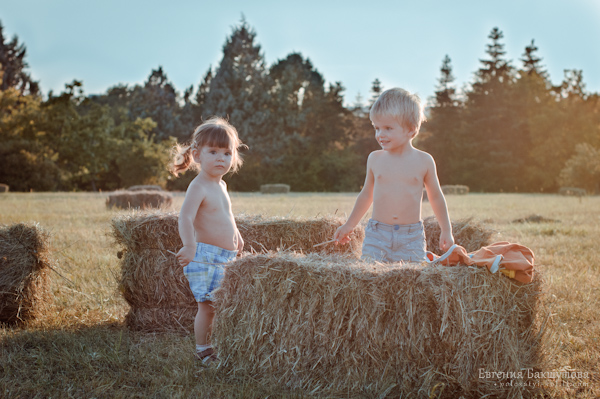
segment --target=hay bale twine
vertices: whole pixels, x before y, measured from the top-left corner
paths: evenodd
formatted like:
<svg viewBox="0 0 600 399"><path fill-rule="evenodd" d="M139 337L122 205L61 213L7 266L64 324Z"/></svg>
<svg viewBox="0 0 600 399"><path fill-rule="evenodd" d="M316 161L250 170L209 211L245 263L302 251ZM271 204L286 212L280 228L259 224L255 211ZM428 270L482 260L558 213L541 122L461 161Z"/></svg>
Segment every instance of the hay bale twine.
<svg viewBox="0 0 600 399"><path fill-rule="evenodd" d="M49 243L49 233L36 224L27 224L20 223L11 225L0 225L0 323L18 323L30 320L44 312L51 300L49 289L50 278L49 273L51 266Z"/></svg>
<svg viewBox="0 0 600 399"><path fill-rule="evenodd" d="M135 185L130 187L126 190L131 191L164 191L162 187L158 185Z"/></svg>
<svg viewBox="0 0 600 399"><path fill-rule="evenodd" d="M118 279L119 288L130 309L126 317L126 323L131 330L154 331L177 331L188 332L193 331L193 320L197 310L197 304L189 288L188 282L174 256L167 251L176 252L183 246L178 231L178 214L174 212L148 211L135 211L129 214L120 215L112 219L111 224L113 237L120 248L117 256L121 259L121 273ZM245 242L244 251L255 252L262 252L280 249L324 253L341 252L358 256L363 231L359 228L351 244L344 246L337 246L330 244L314 247L313 245L331 239L335 230L343 221L331 218L315 219L301 219L263 218L259 216L244 215L236 217L236 222Z"/></svg>
<svg viewBox="0 0 600 399"><path fill-rule="evenodd" d="M469 187L465 185L442 185L441 188L444 195L465 195L469 193Z"/></svg>
<svg viewBox="0 0 600 399"><path fill-rule="evenodd" d="M466 218L453 221L451 221L455 243L465 248L468 252L472 252L492 243L492 238L497 232L486 227L472 218ZM427 244L427 250L439 255L443 254L439 247L439 237L441 230L436 218L433 215L423 220Z"/></svg>
<svg viewBox="0 0 600 399"><path fill-rule="evenodd" d="M173 200L173 195L167 192L154 190L134 191L121 190L110 193L106 201L106 205L108 209L116 208L123 209L137 208L141 209L154 208L167 208L172 206Z"/></svg>
<svg viewBox="0 0 600 399"><path fill-rule="evenodd" d="M9 191L9 186L6 184L0 184L0 193L10 192Z"/></svg>
<svg viewBox="0 0 600 399"><path fill-rule="evenodd" d="M290 191L290 185L284 184L265 184L260 186L260 190L262 194L287 193L291 192Z"/></svg>
<svg viewBox="0 0 600 399"><path fill-rule="evenodd" d="M537 309L542 283L538 272L532 285L518 284L500 274L493 275L484 268L461 266L451 267L410 264L392 266L365 264L353 258L338 255L272 253L244 256L227 268L221 289L217 291L214 303L216 311L212 339L219 351L220 367L229 375L251 378L266 386L302 390L318 397L484 397L519 397L525 390L523 379L514 378L510 387L493 378L478 378L479 370L513 372L536 366L539 361Z"/></svg>

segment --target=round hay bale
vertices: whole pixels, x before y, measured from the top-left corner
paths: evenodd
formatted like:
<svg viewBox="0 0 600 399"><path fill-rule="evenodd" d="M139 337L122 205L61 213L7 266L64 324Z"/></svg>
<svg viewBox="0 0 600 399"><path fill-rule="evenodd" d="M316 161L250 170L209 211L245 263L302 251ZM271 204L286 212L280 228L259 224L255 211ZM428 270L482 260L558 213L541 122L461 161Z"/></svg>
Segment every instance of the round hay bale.
<svg viewBox="0 0 600 399"><path fill-rule="evenodd" d="M49 243L50 234L36 224L31 225L21 223L8 226L0 225L0 323L19 323L35 318L44 311L51 300L48 287L50 280L49 273L51 266Z"/></svg>
<svg viewBox="0 0 600 399"><path fill-rule="evenodd" d="M474 252L482 247L492 243L492 238L497 232L488 228L471 218L466 218L455 221L451 221L455 243L462 246L469 252ZM439 247L439 237L441 230L435 217L432 216L424 219L424 226L427 244L427 250L439 255L443 254Z"/></svg>
<svg viewBox="0 0 600 399"><path fill-rule="evenodd" d="M130 187L126 190L131 191L164 191L162 187L157 185L135 185Z"/></svg>
<svg viewBox="0 0 600 399"><path fill-rule="evenodd" d="M290 191L290 186L286 184L265 184L260 186L260 190L262 194L287 193L291 192Z"/></svg>
<svg viewBox="0 0 600 399"><path fill-rule="evenodd" d="M527 388L524 378L514 378L511 386L493 378L478 378L479 370L515 372L538 366L540 361L539 334L541 329L537 315L542 282L538 272L532 285L518 284L500 274L491 274L484 268L462 266L450 267L413 264L396 265L366 264L352 258L337 255L270 253L243 257L227 268L221 289L215 293L215 316L212 339L221 360L219 366L229 375L252 378L262 385L278 388L299 389L319 397L484 397L520 397Z"/></svg>
<svg viewBox="0 0 600 399"><path fill-rule="evenodd" d="M441 188L444 195L465 195L469 193L469 187L465 185L442 185Z"/></svg>
<svg viewBox="0 0 600 399"><path fill-rule="evenodd" d="M9 191L9 186L6 184L0 184L0 193L10 192Z"/></svg>
<svg viewBox="0 0 600 399"><path fill-rule="evenodd" d="M141 209L154 208L167 208L172 206L173 200L173 195L167 192L154 190L148 191L127 191L123 190L114 192L109 195L106 201L106 205L108 209L116 208L123 209L137 208Z"/></svg>

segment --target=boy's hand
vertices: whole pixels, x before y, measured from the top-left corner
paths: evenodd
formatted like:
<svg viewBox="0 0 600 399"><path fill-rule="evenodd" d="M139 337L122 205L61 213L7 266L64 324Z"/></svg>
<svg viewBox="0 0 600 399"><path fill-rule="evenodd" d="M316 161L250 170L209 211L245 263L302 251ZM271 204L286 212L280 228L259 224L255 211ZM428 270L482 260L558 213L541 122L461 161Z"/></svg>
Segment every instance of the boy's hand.
<svg viewBox="0 0 600 399"><path fill-rule="evenodd" d="M196 248L192 246L183 246L178 252L176 256L177 259L179 263L182 267L187 266L194 259L196 251Z"/></svg>
<svg viewBox="0 0 600 399"><path fill-rule="evenodd" d="M439 242L439 246L442 251L445 252L454 244L454 239L451 232L446 232L442 231L440 234Z"/></svg>
<svg viewBox="0 0 600 399"><path fill-rule="evenodd" d="M335 233L333 239L336 241L335 244L340 244L344 245L350 242L350 235L353 231L354 229L349 227L345 224L344 224L338 228Z"/></svg>

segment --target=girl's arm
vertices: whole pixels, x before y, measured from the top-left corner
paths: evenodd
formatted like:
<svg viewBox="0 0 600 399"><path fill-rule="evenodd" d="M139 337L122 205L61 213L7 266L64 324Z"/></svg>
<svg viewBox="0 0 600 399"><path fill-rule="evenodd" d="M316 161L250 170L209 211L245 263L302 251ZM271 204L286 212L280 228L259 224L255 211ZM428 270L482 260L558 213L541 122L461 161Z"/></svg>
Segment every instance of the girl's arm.
<svg viewBox="0 0 600 399"><path fill-rule="evenodd" d="M354 207L346 223L339 227L336 231L333 238L338 243L345 244L350 241L350 235L371 206L373 199L374 177L371 167L373 155L372 152L367 161L367 172L364 185L356 200Z"/></svg>
<svg viewBox="0 0 600 399"><path fill-rule="evenodd" d="M439 246L442 251L445 251L451 247L454 243L454 239L452 233L452 228L447 207L446 201L440 186L437 174L435 162L431 156L427 153L429 163L424 180L425 188L427 192L427 197L430 204L435 215L441 230L439 242Z"/></svg>
<svg viewBox="0 0 600 399"><path fill-rule="evenodd" d="M205 195L201 185L192 181L188 188L179 216L178 225L179 234L183 244L177 255L177 258L181 266L185 266L191 262L194 259L196 250L196 241L194 225L194 221L197 214L198 210L201 205Z"/></svg>

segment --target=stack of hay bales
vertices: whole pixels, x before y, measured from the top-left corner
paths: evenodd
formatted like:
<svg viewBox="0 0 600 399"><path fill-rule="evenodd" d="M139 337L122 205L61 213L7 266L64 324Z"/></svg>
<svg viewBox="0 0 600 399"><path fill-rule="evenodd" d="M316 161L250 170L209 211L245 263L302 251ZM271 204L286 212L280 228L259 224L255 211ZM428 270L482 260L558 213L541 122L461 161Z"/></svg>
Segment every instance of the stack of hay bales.
<svg viewBox="0 0 600 399"><path fill-rule="evenodd" d="M455 243L465 248L467 252L474 252L482 247L492 243L492 237L497 233L493 230L489 229L477 222L472 217L451 222ZM439 247L439 238L441 230L435 217L431 216L423 220L426 236L427 246L427 250L439 255L443 254Z"/></svg>
<svg viewBox="0 0 600 399"><path fill-rule="evenodd" d="M112 220L113 237L121 249L118 254L121 259L121 275L119 281L120 290L130 306L130 310L126 317L126 323L131 329L149 331L192 331L197 305L181 268L174 257L169 251L176 253L182 245L178 232L178 214L172 213L144 211L118 216ZM335 230L342 224L342 220L333 218L311 219L299 219L263 218L259 216L242 216L236 217L236 222L245 241L244 252L262 252L286 249L305 252L334 253L348 253L358 257L362 240L362 232L361 228L353 237L351 243L345 246L335 246L331 244L313 247L313 245L331 239Z"/></svg>
<svg viewBox="0 0 600 399"><path fill-rule="evenodd" d="M141 209L154 208L167 208L172 206L173 200L173 195L165 191L153 190L137 190L133 191L127 190L114 191L109 195L106 201L106 206L110 209L114 208L125 209L137 208Z"/></svg>
<svg viewBox="0 0 600 399"><path fill-rule="evenodd" d="M442 185L441 188L444 195L467 195L469 192L469 187L465 185Z"/></svg>
<svg viewBox="0 0 600 399"><path fill-rule="evenodd" d="M319 397L485 397L519 397L524 393L527 373L521 378L516 374L539 363L538 334L541 330L536 316L542 283L538 272L533 284L523 285L482 268L462 266L451 267L410 264L399 267L366 264L349 257L316 254L302 255L280 253L245 256L227 268L222 288L215 293L216 316L213 329L213 342L218 348L222 368L230 375L253 378L261 384L275 388L299 389ZM481 377L481 371L512 373L509 379Z"/></svg>
<svg viewBox="0 0 600 399"><path fill-rule="evenodd" d="M287 193L291 192L290 191L290 186L286 184L265 184L260 186L260 190L262 194Z"/></svg>
<svg viewBox="0 0 600 399"><path fill-rule="evenodd" d="M9 191L9 186L6 184L0 184L0 193L10 192Z"/></svg>
<svg viewBox="0 0 600 399"><path fill-rule="evenodd" d="M131 186L126 190L131 191L164 191L162 187L157 185L133 185L135 186Z"/></svg>
<svg viewBox="0 0 600 399"><path fill-rule="evenodd" d="M560 195L568 196L572 196L583 197L587 195L587 191L585 189L573 187L562 187L558 190Z"/></svg>
<svg viewBox="0 0 600 399"><path fill-rule="evenodd" d="M43 313L50 301L49 286L50 279L49 272L51 266L49 244L49 233L42 229L37 224L31 225L21 223L8 226L4 225L0 226L0 323L18 323L33 319Z"/></svg>

